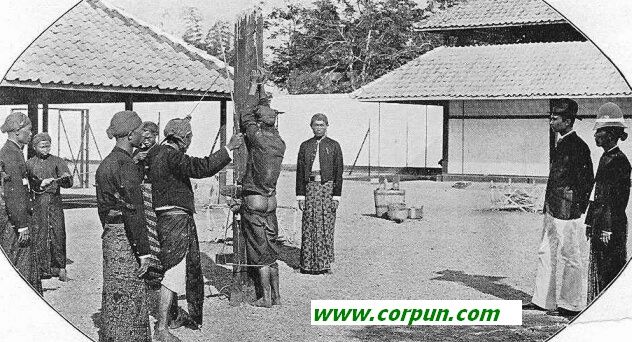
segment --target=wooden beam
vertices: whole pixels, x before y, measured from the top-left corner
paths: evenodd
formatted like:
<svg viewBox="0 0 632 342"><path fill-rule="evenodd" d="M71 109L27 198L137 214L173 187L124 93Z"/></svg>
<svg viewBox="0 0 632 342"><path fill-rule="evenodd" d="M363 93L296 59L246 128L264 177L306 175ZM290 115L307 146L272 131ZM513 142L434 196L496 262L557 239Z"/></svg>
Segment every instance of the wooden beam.
<svg viewBox="0 0 632 342"><path fill-rule="evenodd" d="M449 106L449 101L442 102L443 112L443 145L442 150L443 148L442 155L442 174L448 174L449 142L449 123L450 119Z"/></svg>
<svg viewBox="0 0 632 342"><path fill-rule="evenodd" d="M32 129L31 129L33 136L39 132L38 127L39 120L38 119L38 103L33 100L29 100L27 108L27 114L30 120L32 125ZM35 152L30 143L27 150L27 159L35 156Z"/></svg>
<svg viewBox="0 0 632 342"><path fill-rule="evenodd" d="M125 110L133 111L133 98L130 94L125 100Z"/></svg>
<svg viewBox="0 0 632 342"><path fill-rule="evenodd" d="M219 131L220 149L227 144L227 101L223 100L220 103L220 133ZM219 172L219 182L220 190L226 186L227 177L226 172L226 168Z"/></svg>
<svg viewBox="0 0 632 342"><path fill-rule="evenodd" d="M48 132L49 120L49 107L47 103L44 103L42 106L42 132Z"/></svg>

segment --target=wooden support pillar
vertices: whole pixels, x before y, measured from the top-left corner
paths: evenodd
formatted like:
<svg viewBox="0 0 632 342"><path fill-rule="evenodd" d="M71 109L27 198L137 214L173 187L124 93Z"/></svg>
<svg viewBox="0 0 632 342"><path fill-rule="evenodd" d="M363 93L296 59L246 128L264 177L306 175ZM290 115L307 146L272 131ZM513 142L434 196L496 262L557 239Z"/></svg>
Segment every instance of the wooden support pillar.
<svg viewBox="0 0 632 342"><path fill-rule="evenodd" d="M441 104L443 109L443 136L442 159L442 174L447 174L448 172L449 144L449 115L450 117L449 108L449 101L445 101Z"/></svg>
<svg viewBox="0 0 632 342"><path fill-rule="evenodd" d="M220 103L220 134L219 132L220 148L222 148L227 144L227 100L221 100ZM219 182L220 190L226 186L227 177L226 172L226 168L219 172Z"/></svg>
<svg viewBox="0 0 632 342"><path fill-rule="evenodd" d="M245 15L239 19L235 27L235 45L236 57L234 79L234 98L235 114L233 118L235 131L240 132L240 115L245 112L252 111L258 102L258 94L250 94L251 82L250 77L253 71L263 66L263 17L259 12ZM233 258L235 265L233 269L233 282L230 297L230 305L236 306L254 299L254 293L253 278L249 275L257 269L240 266L247 264L244 239L240 224L233 224ZM234 150L233 165L233 177L240 185L245 171L247 152L244 144L238 149ZM234 222L239 223L239 215L234 215Z"/></svg>
<svg viewBox="0 0 632 342"><path fill-rule="evenodd" d="M85 158L84 150L85 142L85 117L84 110L81 110L80 114L81 118L80 131L80 143L78 160L79 162L79 185L82 189L84 187L85 171L84 172Z"/></svg>
<svg viewBox="0 0 632 342"><path fill-rule="evenodd" d="M89 188L90 170L89 144L90 138L90 130L89 115L89 111L87 108L85 111L85 163L85 167L84 182L83 187Z"/></svg>
<svg viewBox="0 0 632 342"><path fill-rule="evenodd" d="M125 101L125 110L129 110L129 111L133 110L133 98L131 95L127 97Z"/></svg>
<svg viewBox="0 0 632 342"><path fill-rule="evenodd" d="M49 107L47 103L44 103L42 106L42 132L48 132L49 120Z"/></svg>
<svg viewBox="0 0 632 342"><path fill-rule="evenodd" d="M38 119L38 104L36 101L30 100L27 106L27 114L30 120L32 125L31 129L33 136L39 132L38 127L39 120ZM30 143L27 150L27 159L32 157L36 154Z"/></svg>
<svg viewBox="0 0 632 342"><path fill-rule="evenodd" d="M549 164L553 163L552 162L552 157L555 150L556 144L556 134L547 124L549 135ZM552 113L553 109L553 104L551 100L549 100L549 113Z"/></svg>

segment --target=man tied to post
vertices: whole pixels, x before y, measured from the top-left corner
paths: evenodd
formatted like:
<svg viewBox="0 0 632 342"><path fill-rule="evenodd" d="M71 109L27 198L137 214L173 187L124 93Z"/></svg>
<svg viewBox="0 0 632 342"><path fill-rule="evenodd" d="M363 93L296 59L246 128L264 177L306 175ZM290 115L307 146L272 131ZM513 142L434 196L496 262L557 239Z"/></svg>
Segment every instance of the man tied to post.
<svg viewBox="0 0 632 342"><path fill-rule="evenodd" d="M153 338L159 341L180 341L169 330L183 325L195 329L202 324L202 309L204 297L203 278L197 232L193 215L195 211L193 189L190 179L211 177L224 168L231 160L229 151L240 146L244 139L239 135L234 135L228 144L215 153L203 158L192 157L185 154L191 143L193 135L189 117L185 119L174 119L168 122L164 130L165 142L153 148L149 169L149 176L152 186L152 202L157 215L157 228L160 245L159 260L166 271L162 283L157 321ZM170 314L173 303L179 294L186 294L189 311L187 316L183 310L177 310L178 318Z"/></svg>
<svg viewBox="0 0 632 342"><path fill-rule="evenodd" d="M585 293L587 274L587 245L584 237L585 227L580 217L587 209L589 197L594 180L590 151L586 143L572 130L578 108L576 101L564 98L551 101L552 109L550 117L550 126L553 132L559 134L555 149L552 153L550 171L545 196L543 230L538 255L538 262L532 302L523 306L524 309L547 310L550 315L573 317L586 306ZM557 267L558 261L563 269L559 297L556 293L557 287Z"/></svg>
<svg viewBox="0 0 632 342"><path fill-rule="evenodd" d="M32 208L28 184L27 167L24 159L23 148L30 142L32 134L31 120L24 113L14 112L9 115L0 129L3 133L7 133L8 139L0 151L0 168L4 193L5 207L0 209L6 211L8 224L0 225L0 245L13 265L26 280L38 293L42 294L42 287L36 253L32 239L37 230L36 221L32 216ZM47 186L48 184L42 182L39 186Z"/></svg>
<svg viewBox="0 0 632 342"><path fill-rule="evenodd" d="M246 245L247 264L256 266L258 274L258 286L261 296L252 305L269 308L273 305L281 305L279 285L278 254L277 240L278 234L278 223L276 213L276 186L279 176L286 146L275 125L278 112L270 108L269 99L264 97L259 100L259 105L255 107L254 111L242 114L242 127L246 134L246 145L248 149L248 157L245 176L243 183L243 203L241 209L242 224Z"/></svg>

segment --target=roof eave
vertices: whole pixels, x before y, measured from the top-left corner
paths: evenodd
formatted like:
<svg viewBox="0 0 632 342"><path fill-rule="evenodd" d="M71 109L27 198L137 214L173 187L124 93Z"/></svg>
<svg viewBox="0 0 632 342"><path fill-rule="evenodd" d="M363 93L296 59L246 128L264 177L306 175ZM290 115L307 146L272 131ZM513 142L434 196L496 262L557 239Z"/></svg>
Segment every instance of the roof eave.
<svg viewBox="0 0 632 342"><path fill-rule="evenodd" d="M628 93L598 94L563 94L531 95L513 95L491 96L430 96L424 97L420 96L410 97L382 97L368 98L350 97L360 102L391 102L395 103L406 102L417 102L440 101L453 101L476 100L521 100L528 99L532 100L557 98L562 97L568 97L580 99L583 98L632 98L632 92Z"/></svg>
<svg viewBox="0 0 632 342"><path fill-rule="evenodd" d="M501 28L516 27L529 26L544 25L565 24L569 24L564 20L557 20L555 21L548 21L544 22L540 21L536 22L514 23L494 24L484 25L450 26L437 26L421 27L413 28L417 32L423 32L438 33L442 31L454 31L476 29Z"/></svg>

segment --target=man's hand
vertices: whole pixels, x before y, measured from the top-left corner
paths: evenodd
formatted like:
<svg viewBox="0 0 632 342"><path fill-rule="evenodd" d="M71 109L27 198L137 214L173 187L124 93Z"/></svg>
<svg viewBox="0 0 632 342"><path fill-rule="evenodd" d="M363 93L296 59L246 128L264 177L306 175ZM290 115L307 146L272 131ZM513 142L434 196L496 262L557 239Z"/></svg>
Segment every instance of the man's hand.
<svg viewBox="0 0 632 342"><path fill-rule="evenodd" d="M603 243L606 244L610 241L611 234L612 234L611 232L603 231L601 232L601 236L600 238Z"/></svg>
<svg viewBox="0 0 632 342"><path fill-rule="evenodd" d="M141 151L143 152L138 152L133 158L134 162L137 163L140 161L145 160L148 153L148 151Z"/></svg>
<svg viewBox="0 0 632 342"><path fill-rule="evenodd" d="M149 268L150 264L150 262L149 258L145 257L141 258L140 259L140 266L138 270L137 271L137 276L138 278L142 278L147 272Z"/></svg>
<svg viewBox="0 0 632 342"><path fill-rule="evenodd" d="M339 201L337 200L333 200L333 211L337 211L337 210L339 206Z"/></svg>
<svg viewBox="0 0 632 342"><path fill-rule="evenodd" d="M40 185L41 188L44 189L51 185L55 180L54 178L49 178L42 180L42 181Z"/></svg>
<svg viewBox="0 0 632 342"><path fill-rule="evenodd" d="M587 240L590 240L592 236L592 226L586 226L586 230L585 233Z"/></svg>
<svg viewBox="0 0 632 342"><path fill-rule="evenodd" d="M242 133L236 133L238 134L233 134L229 142L226 146L229 150L233 150L240 147L243 143L244 142L243 135Z"/></svg>
<svg viewBox="0 0 632 342"><path fill-rule="evenodd" d="M299 210L303 211L305 207L305 200L298 200L298 206Z"/></svg>
<svg viewBox="0 0 632 342"><path fill-rule="evenodd" d="M27 228L21 232L19 232L18 243L19 246L22 247L27 246L30 240L30 238L29 229Z"/></svg>

